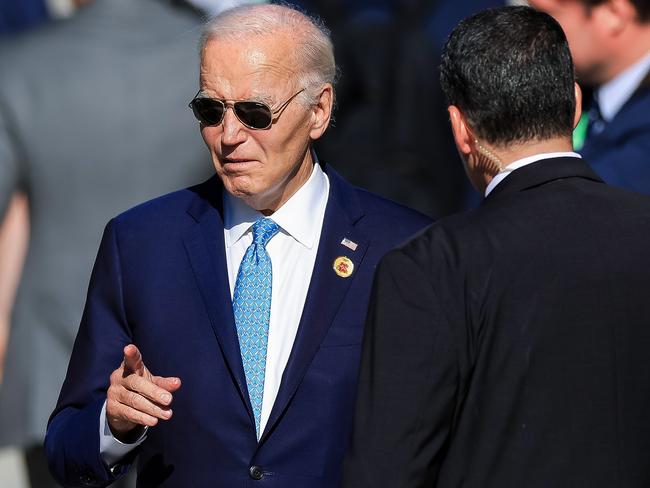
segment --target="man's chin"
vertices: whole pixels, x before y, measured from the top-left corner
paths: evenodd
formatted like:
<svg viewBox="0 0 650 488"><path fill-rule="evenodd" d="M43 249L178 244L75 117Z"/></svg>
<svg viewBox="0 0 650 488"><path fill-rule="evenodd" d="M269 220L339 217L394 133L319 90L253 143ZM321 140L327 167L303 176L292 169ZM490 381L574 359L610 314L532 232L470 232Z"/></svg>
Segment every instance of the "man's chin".
<svg viewBox="0 0 650 488"><path fill-rule="evenodd" d="M595 88L609 81L603 72L603 70L598 68L598 67L580 68L576 65L576 74L580 83L582 87Z"/></svg>
<svg viewBox="0 0 650 488"><path fill-rule="evenodd" d="M234 197L240 199L248 206L256 210L261 211L264 207L264 199L255 189L248 186L232 185L225 184L224 186L227 192Z"/></svg>

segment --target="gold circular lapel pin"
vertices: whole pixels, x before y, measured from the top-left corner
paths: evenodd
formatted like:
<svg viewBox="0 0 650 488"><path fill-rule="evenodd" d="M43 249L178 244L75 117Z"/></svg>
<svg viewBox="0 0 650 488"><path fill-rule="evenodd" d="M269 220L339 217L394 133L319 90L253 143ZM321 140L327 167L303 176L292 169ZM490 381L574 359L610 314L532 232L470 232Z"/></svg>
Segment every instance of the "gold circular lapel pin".
<svg viewBox="0 0 650 488"><path fill-rule="evenodd" d="M348 257L340 256L335 259L333 264L333 268L337 275L344 278L350 277L352 275L354 268L354 264Z"/></svg>

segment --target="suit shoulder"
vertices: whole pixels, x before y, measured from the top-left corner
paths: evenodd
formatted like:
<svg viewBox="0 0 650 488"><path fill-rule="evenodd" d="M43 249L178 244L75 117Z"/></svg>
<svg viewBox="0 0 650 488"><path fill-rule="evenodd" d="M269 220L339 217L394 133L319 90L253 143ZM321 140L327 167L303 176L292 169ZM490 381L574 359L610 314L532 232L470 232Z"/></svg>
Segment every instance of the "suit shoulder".
<svg viewBox="0 0 650 488"><path fill-rule="evenodd" d="M422 229L393 251L396 253L404 255L416 261L428 260L435 255L439 261L442 257L450 263L458 261L458 254L460 249L469 243L479 243L483 240L477 237L485 223L485 218L479 208L465 212L445 217Z"/></svg>
<svg viewBox="0 0 650 488"><path fill-rule="evenodd" d="M359 188L355 188L356 193L365 211L364 218L373 223L378 224L385 228L393 226L397 226L397 228L404 228L410 235L419 230L424 228L432 223L433 219L420 212L365 190Z"/></svg>
<svg viewBox="0 0 650 488"><path fill-rule="evenodd" d="M118 225L140 225L154 221L167 220L176 216L184 215L191 204L197 197L195 190L201 185L197 185L172 192L152 199L139 204L123 212L115 217L114 220Z"/></svg>

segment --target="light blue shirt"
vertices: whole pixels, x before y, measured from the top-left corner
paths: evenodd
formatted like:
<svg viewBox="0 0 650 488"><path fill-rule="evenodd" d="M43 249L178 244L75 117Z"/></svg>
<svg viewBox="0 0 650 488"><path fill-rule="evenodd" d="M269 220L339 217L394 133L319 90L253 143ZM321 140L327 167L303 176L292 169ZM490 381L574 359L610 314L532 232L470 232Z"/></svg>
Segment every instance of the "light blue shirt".
<svg viewBox="0 0 650 488"><path fill-rule="evenodd" d="M602 118L607 122L611 121L627 101L628 101L650 70L650 51L644 57L621 73L613 79L599 87L594 96L598 102Z"/></svg>

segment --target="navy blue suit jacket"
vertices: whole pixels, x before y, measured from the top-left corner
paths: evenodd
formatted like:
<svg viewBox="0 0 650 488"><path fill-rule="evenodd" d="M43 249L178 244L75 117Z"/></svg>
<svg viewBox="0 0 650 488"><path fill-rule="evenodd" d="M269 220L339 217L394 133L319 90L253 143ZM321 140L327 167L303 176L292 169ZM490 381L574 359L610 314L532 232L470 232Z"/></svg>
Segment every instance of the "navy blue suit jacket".
<svg viewBox="0 0 650 488"><path fill-rule="evenodd" d="M201 185L152 200L113 219L106 228L92 275L85 311L59 401L50 421L45 442L51 470L62 483L77 486L105 486L127 469L133 455L111 473L103 463L99 451L99 418L111 372L121 364L123 347L132 342L141 349L146 366L156 375L181 377L183 384L173 400L174 418L149 430L146 441L138 449L138 487L244 487L248 486L330 488L339 486L342 461L350 433L363 326L375 267L383 254L429 223L427 217L349 185L331 169L326 169L331 184L316 262L297 336L267 425L258 444L234 323L223 242L222 187L216 176ZM348 256L354 264L354 273L348 278L339 277L332 268L337 256ZM340 243L345 237L359 245L354 252ZM262 470L251 475L252 466Z"/></svg>
<svg viewBox="0 0 650 488"><path fill-rule="evenodd" d="M600 134L586 140L584 146L580 152L593 168L607 183L642 193L650 195L650 72L640 86Z"/></svg>

